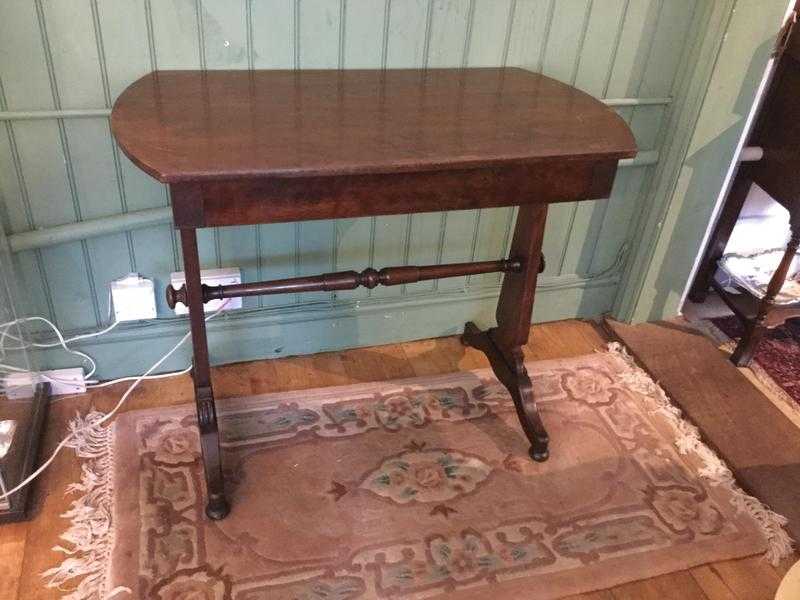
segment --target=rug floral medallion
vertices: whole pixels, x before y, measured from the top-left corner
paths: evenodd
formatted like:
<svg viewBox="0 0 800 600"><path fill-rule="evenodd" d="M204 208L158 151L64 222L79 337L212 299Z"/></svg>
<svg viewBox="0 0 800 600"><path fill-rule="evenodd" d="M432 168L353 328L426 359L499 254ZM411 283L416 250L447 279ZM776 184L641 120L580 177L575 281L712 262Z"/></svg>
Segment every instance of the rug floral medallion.
<svg viewBox="0 0 800 600"><path fill-rule="evenodd" d="M766 541L753 517L735 508L730 488L711 485L700 477L700 459L677 452L674 427L656 409L656 402L624 381L633 367L612 353L530 365L536 396L552 438L551 457L546 463L532 463L508 393L485 370L403 381L268 395L220 402L225 474L233 511L224 521L212 522L204 517L204 484L193 407L139 411L123 415L117 421L114 448L114 542L106 589L124 586L137 598L172 600L343 600L377 598L550 598L601 588L698 564L765 551Z"/></svg>

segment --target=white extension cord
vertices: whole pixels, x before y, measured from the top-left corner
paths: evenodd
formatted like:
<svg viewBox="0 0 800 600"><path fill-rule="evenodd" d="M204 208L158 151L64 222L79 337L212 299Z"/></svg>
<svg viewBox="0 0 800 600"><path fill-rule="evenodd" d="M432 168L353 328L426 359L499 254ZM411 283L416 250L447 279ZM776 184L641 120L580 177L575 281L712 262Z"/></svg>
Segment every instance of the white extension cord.
<svg viewBox="0 0 800 600"><path fill-rule="evenodd" d="M49 348L60 346L68 353L80 357L82 361L87 361L91 366L89 371L84 378L90 381L96 370L96 364L92 357L80 351L69 348L67 344L79 340L98 336L108 332L115 328L119 322L115 321L109 326L99 331L80 335L65 339L59 329L50 321L43 317L36 316L20 318L0 325L1 330L0 337L0 356L4 357L7 351L19 351L31 348ZM30 322L43 322L52 329L58 339L56 342L44 343L28 342L8 332L9 328L15 325ZM29 370L0 362L0 371L23 372L28 372ZM17 342L21 345L8 348L4 345L7 339ZM43 379L53 381L58 383L59 381L43 374L38 373Z"/></svg>
<svg viewBox="0 0 800 600"><path fill-rule="evenodd" d="M176 351L180 348L191 335L190 330L164 355L140 376L131 378L123 378L99 384L93 387L101 387L132 379L133 383L129 386L113 409L95 422L73 431L62 440L45 462L25 479L13 488L0 495L0 500L8 497L22 489L33 481L50 466L60 452L72 439L75 435L83 432L90 428L99 426L110 420L119 411L135 388L144 380L149 379L169 377L174 376L188 372L191 369L185 369L181 371L167 374L150 375L154 371ZM222 312L227 305L227 300L213 313L205 318L206 323ZM96 334L86 334L72 339L82 339ZM58 332L59 339L64 342L63 336Z"/></svg>
<svg viewBox="0 0 800 600"><path fill-rule="evenodd" d="M36 316L20 318L0 324L0 359L4 359L7 351L19 351L31 348L49 348L60 346L67 352L79 357L91 365L89 373L84 376L84 383L94 383L91 378L96 370L96 364L92 357L82 352L68 348L67 344L76 341L102 335L114 329L121 322L116 320L104 329L94 332L75 336L65 340L57 326L44 317ZM59 341L47 343L28 342L10 333L9 328L13 326L36 321L42 322L49 326L55 334ZM34 373L42 380L58 384L74 385L74 381L64 381L43 373ZM29 372L29 370L0 362L0 372ZM19 346L6 348L6 338L19 342ZM110 320L112 301L111 289L109 288L108 304L109 308L108 316Z"/></svg>

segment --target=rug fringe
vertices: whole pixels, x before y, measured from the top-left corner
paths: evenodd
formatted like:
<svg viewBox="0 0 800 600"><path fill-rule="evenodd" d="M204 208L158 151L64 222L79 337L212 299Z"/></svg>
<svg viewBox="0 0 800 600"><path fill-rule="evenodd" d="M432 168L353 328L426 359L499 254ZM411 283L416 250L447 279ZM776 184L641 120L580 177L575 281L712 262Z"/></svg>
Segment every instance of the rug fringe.
<svg viewBox="0 0 800 600"><path fill-rule="evenodd" d="M65 493L81 494L72 503L70 509L60 516L70 520L70 528L59 537L67 544L56 546L52 549L67 556L61 564L42 573L48 588L55 588L67 592L63 600L102 600L106 598L107 575L114 538L113 499L114 455L113 451L114 423L104 427L96 423L105 415L97 411L91 411L84 417L78 415L69 422L68 427L72 437L67 446L74 449L78 457L86 460L81 467L82 474L80 482L69 485ZM75 578L81 578L76 587L66 590L66 583ZM111 594L120 593L118 587Z"/></svg>
<svg viewBox="0 0 800 600"><path fill-rule="evenodd" d="M792 553L793 542L784 528L787 522L786 518L770 509L758 499L748 494L738 486L732 472L722 459L701 440L699 429L684 418L680 409L673 405L664 391L647 373L638 366L622 344L611 341L608 345L609 353L622 361L629 368L620 376L626 385L644 395L655 399L656 406L652 411L661 415L674 428L676 435L675 444L681 454L693 454L700 459L702 466L698 474L714 486L722 486L732 494L731 502L737 510L747 512L758 524L767 541L766 560L775 565Z"/></svg>

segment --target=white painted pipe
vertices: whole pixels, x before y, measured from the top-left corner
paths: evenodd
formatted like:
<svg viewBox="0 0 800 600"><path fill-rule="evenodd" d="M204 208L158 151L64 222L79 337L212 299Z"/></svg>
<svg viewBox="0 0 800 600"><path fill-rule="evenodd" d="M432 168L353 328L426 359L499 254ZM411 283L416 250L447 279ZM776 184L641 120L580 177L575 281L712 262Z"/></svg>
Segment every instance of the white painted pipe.
<svg viewBox="0 0 800 600"><path fill-rule="evenodd" d="M764 152L762 147L756 146L747 146L742 149L740 157L740 162L753 162L761 160L763 157Z"/></svg>

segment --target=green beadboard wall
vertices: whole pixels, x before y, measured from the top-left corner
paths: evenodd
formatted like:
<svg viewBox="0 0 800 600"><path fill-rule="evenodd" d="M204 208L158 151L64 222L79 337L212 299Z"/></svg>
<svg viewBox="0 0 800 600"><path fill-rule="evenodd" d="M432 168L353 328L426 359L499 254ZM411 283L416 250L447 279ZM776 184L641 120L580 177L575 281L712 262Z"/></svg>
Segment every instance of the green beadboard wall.
<svg viewBox="0 0 800 600"><path fill-rule="evenodd" d="M114 145L106 113L120 91L140 76L156 68L375 68L510 65L543 72L609 101L631 125L644 158L620 168L611 199L554 206L550 213L545 242L546 266L533 315L536 321L601 314L613 307L670 111L680 109L668 100L691 59L686 50L701 35L713 0L76 0L4 1L0 10L0 218L9 239L26 232L168 206L167 189L136 169ZM212 358L216 363L452 334L468 319L491 323L500 278L489 275L381 289L244 299L244 310L221 317L210 326ZM511 208L202 230L201 259L205 267L240 266L246 281L363 267L493 258L504 255L515 215ZM102 378L141 372L186 331L186 320L172 316L162 297L171 271L181 270L181 257L171 225L163 223L15 252L14 261L27 295L27 313L47 316L67 332L90 330L108 323L108 282L134 270L156 280L160 317L154 322L128 324L82 347L97 357ZM69 358L52 351L42 359L47 366L70 365ZM189 355L187 348L163 369L184 367Z"/></svg>

